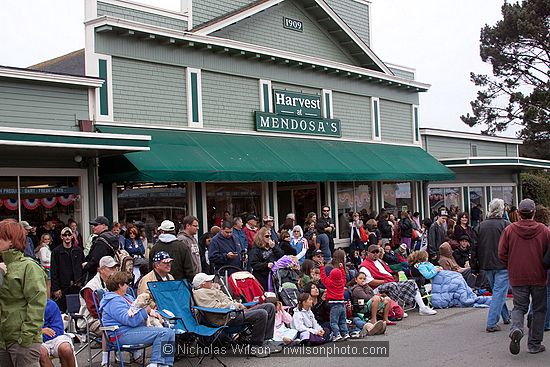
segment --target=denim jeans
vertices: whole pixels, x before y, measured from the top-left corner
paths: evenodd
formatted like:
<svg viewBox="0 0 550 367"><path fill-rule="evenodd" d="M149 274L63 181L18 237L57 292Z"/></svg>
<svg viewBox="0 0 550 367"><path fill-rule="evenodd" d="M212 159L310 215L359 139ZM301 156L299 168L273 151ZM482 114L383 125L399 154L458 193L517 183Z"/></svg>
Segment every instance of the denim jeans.
<svg viewBox="0 0 550 367"><path fill-rule="evenodd" d="M167 365L172 366L174 362L175 346L175 333L174 329L140 326L129 330L120 336L119 340L119 344L124 345L129 344L152 343L151 362L152 363ZM169 343L173 347L166 347Z"/></svg>
<svg viewBox="0 0 550 367"><path fill-rule="evenodd" d="M333 335L335 338L339 335L343 336L348 334L348 330L346 320L346 312L345 303L329 303L330 311L330 324Z"/></svg>
<svg viewBox="0 0 550 367"><path fill-rule="evenodd" d="M511 331L519 330L523 333L525 315L528 311L530 300L533 314L528 336L528 348L535 351L540 345L543 339L544 325L547 309L547 286L514 286L512 289L514 298L513 299L514 307L512 313Z"/></svg>
<svg viewBox="0 0 550 367"><path fill-rule="evenodd" d="M500 317L502 316L503 321L510 319L510 313L506 304L506 298L509 286L508 275L508 271L504 269L502 270L487 270L485 271L488 282L489 281L492 291L492 298L488 313L487 324L488 328L497 326Z"/></svg>

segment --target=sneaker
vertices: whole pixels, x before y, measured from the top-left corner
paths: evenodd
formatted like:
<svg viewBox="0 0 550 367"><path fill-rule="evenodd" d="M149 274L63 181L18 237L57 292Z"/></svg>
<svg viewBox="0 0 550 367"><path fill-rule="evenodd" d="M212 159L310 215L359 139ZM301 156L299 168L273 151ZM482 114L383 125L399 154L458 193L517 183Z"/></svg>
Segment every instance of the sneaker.
<svg viewBox="0 0 550 367"><path fill-rule="evenodd" d="M350 335L349 334L345 334L342 338L342 341L344 341L350 338Z"/></svg>
<svg viewBox="0 0 550 367"><path fill-rule="evenodd" d="M408 315L405 311L403 314L403 318L407 318L408 316Z"/></svg>
<svg viewBox="0 0 550 367"><path fill-rule="evenodd" d="M490 327L486 327L486 332L490 333L494 332L501 331L501 329L499 325L497 325Z"/></svg>
<svg viewBox="0 0 550 367"><path fill-rule="evenodd" d="M507 325L511 323L511 320L509 319L505 319L507 320L503 320L503 324Z"/></svg>
<svg viewBox="0 0 550 367"><path fill-rule="evenodd" d="M433 310L432 308L426 307L421 307L419 310L419 314L424 316L427 315L433 315L437 314L437 311Z"/></svg>
<svg viewBox="0 0 550 367"><path fill-rule="evenodd" d="M264 348L260 348L259 350L256 350L250 354L252 356L258 358L266 358L270 356L270 353L268 349Z"/></svg>
<svg viewBox="0 0 550 367"><path fill-rule="evenodd" d="M371 336L381 334L383 333L385 329L385 325L383 321L380 320L375 323L372 328L368 331L367 335Z"/></svg>
<svg viewBox="0 0 550 367"><path fill-rule="evenodd" d="M369 328L372 328L373 326L372 324L367 322L363 327L359 334L359 337L363 338L364 337L367 335L368 335Z"/></svg>
<svg viewBox="0 0 550 367"><path fill-rule="evenodd" d="M333 337L332 341L334 342L338 342L342 340L344 338L340 335L339 335L335 337Z"/></svg>
<svg viewBox="0 0 550 367"><path fill-rule="evenodd" d="M361 336L361 332L356 330L357 331L354 331L350 332L350 338L353 339L360 338Z"/></svg>
<svg viewBox="0 0 550 367"><path fill-rule="evenodd" d="M520 342L523 336L523 332L521 330L517 329L511 332L510 336L511 340L509 348L511 354L517 355L520 351Z"/></svg>
<svg viewBox="0 0 550 367"><path fill-rule="evenodd" d="M532 354L541 353L539 352L544 352L545 350L545 346L543 345L539 345L538 348L533 349L529 349L528 352Z"/></svg>

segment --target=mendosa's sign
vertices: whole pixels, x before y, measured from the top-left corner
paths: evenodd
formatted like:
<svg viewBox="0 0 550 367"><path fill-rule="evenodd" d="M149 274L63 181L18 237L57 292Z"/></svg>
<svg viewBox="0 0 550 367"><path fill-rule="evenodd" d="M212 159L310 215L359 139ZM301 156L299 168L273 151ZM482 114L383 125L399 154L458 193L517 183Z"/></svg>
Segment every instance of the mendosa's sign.
<svg viewBox="0 0 550 367"><path fill-rule="evenodd" d="M320 96L279 90L273 90L274 109L275 113L255 112L256 131L281 132L314 135L332 136L341 137L340 120L322 118L322 106Z"/></svg>

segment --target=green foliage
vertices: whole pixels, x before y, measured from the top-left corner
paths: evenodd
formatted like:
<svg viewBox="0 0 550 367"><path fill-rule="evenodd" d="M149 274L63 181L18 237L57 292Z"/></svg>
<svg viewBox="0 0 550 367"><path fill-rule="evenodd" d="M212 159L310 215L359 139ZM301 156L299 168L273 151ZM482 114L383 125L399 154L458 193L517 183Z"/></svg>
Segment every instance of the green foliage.
<svg viewBox="0 0 550 367"><path fill-rule="evenodd" d="M541 173L537 174L531 173L521 173L522 187L523 198L529 198L533 199L536 203L541 204L547 207L550 206L550 176L546 173Z"/></svg>
<svg viewBox="0 0 550 367"><path fill-rule="evenodd" d="M520 135L529 142L550 141L550 24L550 0L525 0L520 2L506 3L502 6L502 19L493 26L486 25L481 29L480 46L480 55L483 61L492 64L493 76L470 73L472 82L481 89L477 94L477 99L471 102L472 113L461 117L462 121L470 126L481 125L485 127L483 133L491 135L504 130L511 124L516 124L524 127Z"/></svg>

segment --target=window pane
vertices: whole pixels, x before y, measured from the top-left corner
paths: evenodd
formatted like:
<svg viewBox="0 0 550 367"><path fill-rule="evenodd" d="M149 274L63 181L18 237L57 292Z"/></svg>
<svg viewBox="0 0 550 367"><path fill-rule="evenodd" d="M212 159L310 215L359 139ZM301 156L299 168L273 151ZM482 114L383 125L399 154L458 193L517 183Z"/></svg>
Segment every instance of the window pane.
<svg viewBox="0 0 550 367"><path fill-rule="evenodd" d="M372 213L372 183L367 183L355 182L355 211L361 212Z"/></svg>
<svg viewBox="0 0 550 367"><path fill-rule="evenodd" d="M398 183L387 183L382 185L384 205L383 207L385 208L387 212L396 214L400 211L405 210L414 210L413 205L411 186L411 182L402 182Z"/></svg>
<svg viewBox="0 0 550 367"><path fill-rule="evenodd" d="M220 225L222 220L224 211L228 211L232 217L238 216L245 217L249 214L255 214L260 217L263 213L261 205L261 183L224 183L220 184L216 183L207 183L206 188L208 223L208 229L215 225Z"/></svg>
<svg viewBox="0 0 550 367"><path fill-rule="evenodd" d="M65 225L71 218L77 221L80 226L81 222L81 210L79 181L78 177L21 177L20 180L22 206L21 204L22 219L39 226L48 218L56 219Z"/></svg>
<svg viewBox="0 0 550 367"><path fill-rule="evenodd" d="M187 205L187 196L186 183L181 184L139 184L131 186L119 186L117 189L118 211L119 220L128 223L139 222L143 223L148 240L152 240L158 226L163 220L168 219L178 224L188 214Z"/></svg>
<svg viewBox="0 0 550 367"><path fill-rule="evenodd" d="M438 209L445 204L444 199L444 189L442 188L430 188L429 191L429 199L430 213L430 217L434 218L437 214Z"/></svg>
<svg viewBox="0 0 550 367"><path fill-rule="evenodd" d="M17 177L0 177L0 219L19 219L19 206L17 200Z"/></svg>
<svg viewBox="0 0 550 367"><path fill-rule="evenodd" d="M484 187L471 187L469 188L470 196L470 210L479 204L481 204L481 207L484 208L484 191L485 193Z"/></svg>
<svg viewBox="0 0 550 367"><path fill-rule="evenodd" d="M453 206L454 206L460 209L462 205L460 204L462 203L461 196L461 191L462 191L460 187L455 187L451 188L445 188L445 206L449 209Z"/></svg>
<svg viewBox="0 0 550 367"><path fill-rule="evenodd" d="M514 191L514 187L512 186L494 186L492 187L491 188L491 192L492 198L499 198L504 200L505 204L509 206L514 205L515 199Z"/></svg>
<svg viewBox="0 0 550 367"><path fill-rule="evenodd" d="M352 182L340 182L336 184L337 188L337 194L338 214L337 212L339 223L339 238L350 238L350 228L348 224L349 212L355 211L354 202L354 191Z"/></svg>

